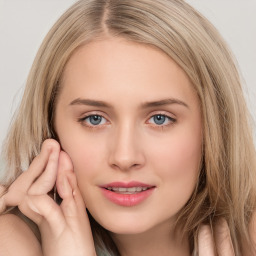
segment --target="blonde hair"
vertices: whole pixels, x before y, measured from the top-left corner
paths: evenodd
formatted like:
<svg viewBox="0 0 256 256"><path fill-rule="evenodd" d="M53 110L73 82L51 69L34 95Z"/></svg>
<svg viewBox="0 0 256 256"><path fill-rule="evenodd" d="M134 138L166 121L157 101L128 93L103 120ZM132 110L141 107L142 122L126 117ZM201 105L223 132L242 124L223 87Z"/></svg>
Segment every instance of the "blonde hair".
<svg viewBox="0 0 256 256"><path fill-rule="evenodd" d="M4 153L7 164L5 178L1 183L7 186L17 178L39 152L43 141L48 138L57 138L54 129L54 110L61 84L62 73L67 62L76 49L90 41L107 36L120 37L133 41L159 48L172 58L186 72L198 94L201 104L204 138L202 166L198 183L191 198L178 215L177 223L190 238L191 246L196 248L196 242L198 227L203 223L213 224L219 217L227 219L236 255L241 255L245 247L250 246L249 226L255 206L256 198L256 161L249 115L243 95L239 75L232 56L224 41L217 31L203 16L182 0L81 0L68 9L56 23L46 37L36 57L30 72L22 101L5 142ZM101 227L90 216L93 227L93 231L97 247L114 254L119 255L118 251L105 230Z"/></svg>

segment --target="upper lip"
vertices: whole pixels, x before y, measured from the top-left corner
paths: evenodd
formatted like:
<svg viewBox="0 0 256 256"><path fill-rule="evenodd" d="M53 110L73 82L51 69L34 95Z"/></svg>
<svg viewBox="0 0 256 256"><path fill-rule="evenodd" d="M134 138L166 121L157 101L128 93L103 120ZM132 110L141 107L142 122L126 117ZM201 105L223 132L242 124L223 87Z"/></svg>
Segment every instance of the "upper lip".
<svg viewBox="0 0 256 256"><path fill-rule="evenodd" d="M139 187L145 187L149 188L151 187L155 187L154 185L146 184L141 182L135 181L127 182L115 181L117 182L113 182L106 184L99 186L103 188L113 187L111 188L115 187L120 188L120 187L124 188Z"/></svg>

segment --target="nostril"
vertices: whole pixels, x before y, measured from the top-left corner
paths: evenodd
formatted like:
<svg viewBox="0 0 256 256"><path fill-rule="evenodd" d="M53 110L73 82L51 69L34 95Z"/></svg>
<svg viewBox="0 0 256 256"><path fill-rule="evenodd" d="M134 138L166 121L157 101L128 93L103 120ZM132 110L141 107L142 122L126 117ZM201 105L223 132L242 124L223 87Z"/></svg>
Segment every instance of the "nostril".
<svg viewBox="0 0 256 256"><path fill-rule="evenodd" d="M130 145L125 144L125 147L124 145L120 145L120 141L116 147L110 149L108 153L109 153L109 162L108 160L109 165L112 168L116 170L127 171L133 169L138 169L145 164L145 157L143 151L139 146L133 145L134 144Z"/></svg>
<svg viewBox="0 0 256 256"><path fill-rule="evenodd" d="M131 164L125 163L121 163L119 164L112 164L112 168L117 170L124 171L135 170L141 168L142 165L140 164Z"/></svg>

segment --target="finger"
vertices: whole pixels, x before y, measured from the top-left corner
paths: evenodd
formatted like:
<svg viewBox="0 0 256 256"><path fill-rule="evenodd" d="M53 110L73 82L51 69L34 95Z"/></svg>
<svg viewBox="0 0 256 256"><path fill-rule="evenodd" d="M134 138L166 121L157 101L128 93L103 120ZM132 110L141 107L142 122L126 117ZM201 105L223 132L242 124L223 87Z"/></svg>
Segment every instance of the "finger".
<svg viewBox="0 0 256 256"><path fill-rule="evenodd" d="M77 206L79 215L84 215L84 214L86 211L86 206L82 196L79 189L77 185L74 187L72 187L73 193L73 197ZM75 182L73 183L77 184L76 178L75 177ZM70 183L72 184L71 181Z"/></svg>
<svg viewBox="0 0 256 256"><path fill-rule="evenodd" d="M47 164L44 171L42 173L39 177L32 185L28 192L31 195L39 195L47 193L52 189L56 181L58 167L58 163L60 150L59 144L56 142L51 142L51 146L52 146L50 155L49 156Z"/></svg>
<svg viewBox="0 0 256 256"><path fill-rule="evenodd" d="M74 179L72 182L72 179L67 177L71 177L74 176L73 169L73 165L69 156L63 151L60 152L59 161L57 179L56 185L59 194L62 199L61 207L65 216L76 216L77 214L77 209L73 196L73 188L77 186L74 183Z"/></svg>
<svg viewBox="0 0 256 256"><path fill-rule="evenodd" d="M38 196L30 196L28 202L26 203L24 208L19 207L22 212L37 224L41 232L42 233L46 233L50 234L50 233L57 237L62 233L66 226L65 219L63 215L62 211L60 207L52 198L47 195L42 195Z"/></svg>
<svg viewBox="0 0 256 256"><path fill-rule="evenodd" d="M245 247L242 249L244 254L244 255L248 256L255 255L256 251L256 213L255 211L252 215L251 219L249 223L249 233L251 241L251 242L250 246Z"/></svg>
<svg viewBox="0 0 256 256"><path fill-rule="evenodd" d="M202 225L199 230L198 241L199 256L213 256L215 255L214 242L211 229L209 225Z"/></svg>
<svg viewBox="0 0 256 256"><path fill-rule="evenodd" d="M5 201L4 196L3 196L6 190L6 188L4 186L0 185L0 214L5 211L6 207L6 205Z"/></svg>
<svg viewBox="0 0 256 256"><path fill-rule="evenodd" d="M6 205L5 200L3 195L1 198L0 196L0 214L4 212L6 209Z"/></svg>
<svg viewBox="0 0 256 256"><path fill-rule="evenodd" d="M81 210L83 215L85 211L85 204L79 189L78 186L76 176L73 169L73 165L71 160L69 156L64 152L63 151L62 158L63 162L65 161L66 168L64 168L59 172L66 176L70 185L71 186L73 199L74 199L78 209ZM63 164L64 166L64 163Z"/></svg>
<svg viewBox="0 0 256 256"><path fill-rule="evenodd" d="M43 219L45 219L49 222L51 222L51 219L59 219L59 215L61 212L58 205L54 202L52 198L47 195L41 195L37 196L27 196L23 201L18 207L22 213L32 220L38 225L40 224Z"/></svg>
<svg viewBox="0 0 256 256"><path fill-rule="evenodd" d="M227 223L225 219L219 219L215 225L214 232L214 237L216 244L217 252L219 256L233 256L235 255L230 234L230 231Z"/></svg>
<svg viewBox="0 0 256 256"><path fill-rule="evenodd" d="M0 185L0 196L5 192L6 188L4 186Z"/></svg>
<svg viewBox="0 0 256 256"><path fill-rule="evenodd" d="M85 204L81 194L77 185L77 182L75 174L73 170L73 165L71 160L65 152L61 152L59 160L59 169L58 173L57 188L61 189L60 194L63 199L61 204L61 208L65 217L65 220L68 226L77 236L84 239L80 243L88 243L88 249L94 244L91 229L90 222L86 210Z"/></svg>
<svg viewBox="0 0 256 256"><path fill-rule="evenodd" d="M76 207L76 213L78 216L85 217L83 216L87 215L86 210L86 206L84 201L77 184L77 180L75 174L76 173L70 173L67 177L70 185L72 189L73 200L74 200Z"/></svg>
<svg viewBox="0 0 256 256"><path fill-rule="evenodd" d="M75 174L73 170L73 166L72 162L70 158L63 150L60 154L58 176L56 185L59 193L63 200L61 204L62 210L67 222L71 226L76 224L82 224L83 220L88 218L86 215L85 205L82 197L78 188Z"/></svg>
<svg viewBox="0 0 256 256"><path fill-rule="evenodd" d="M58 164L57 177L56 185L58 192L58 193L62 199L66 198L66 197L70 196L70 185L66 183L67 179L65 181L64 178L71 173L73 173L73 165L71 160L67 154L63 151L61 151L59 155L59 160Z"/></svg>
<svg viewBox="0 0 256 256"><path fill-rule="evenodd" d="M252 239L253 245L256 246L256 212L254 212L252 216L252 220L251 218L249 229L250 235Z"/></svg>
<svg viewBox="0 0 256 256"><path fill-rule="evenodd" d="M93 248L94 253L91 254L94 255L95 253L93 243L94 245L89 219L87 215L85 205L77 184L76 176L73 170L73 166L72 162L70 158L63 150L60 154L58 176L56 185L59 193L63 200L61 204L61 208L64 215L65 219L67 225L74 234L76 234L78 240L83 239L79 242L88 248Z"/></svg>
<svg viewBox="0 0 256 256"><path fill-rule="evenodd" d="M5 204L8 206L15 206L19 204L23 199L28 190L36 179L44 170L47 164L50 155L52 151L57 150L59 146L57 142L49 139L44 142L42 146L42 150L40 154L34 159L30 166L28 170L21 174L13 183L8 190L8 191L9 192L4 195Z"/></svg>

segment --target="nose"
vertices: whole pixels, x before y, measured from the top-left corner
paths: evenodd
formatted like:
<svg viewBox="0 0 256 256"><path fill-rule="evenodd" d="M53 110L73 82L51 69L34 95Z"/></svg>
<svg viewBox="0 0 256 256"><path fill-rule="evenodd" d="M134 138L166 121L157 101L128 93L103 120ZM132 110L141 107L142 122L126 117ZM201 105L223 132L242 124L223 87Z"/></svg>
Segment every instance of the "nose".
<svg viewBox="0 0 256 256"><path fill-rule="evenodd" d="M140 138L139 133L134 126L128 124L124 124L116 130L114 136L111 138L109 160L109 165L113 168L122 171L128 171L134 169L139 169L143 167L145 163L145 156L143 150L143 144Z"/></svg>

